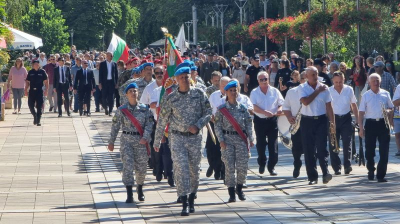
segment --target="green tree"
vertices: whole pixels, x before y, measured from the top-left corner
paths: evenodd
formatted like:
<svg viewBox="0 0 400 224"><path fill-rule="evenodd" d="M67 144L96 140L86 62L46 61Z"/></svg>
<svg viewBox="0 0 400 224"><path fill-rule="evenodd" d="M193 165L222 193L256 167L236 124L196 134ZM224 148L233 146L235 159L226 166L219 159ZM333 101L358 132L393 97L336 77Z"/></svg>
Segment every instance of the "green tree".
<svg viewBox="0 0 400 224"><path fill-rule="evenodd" d="M67 25L74 30L74 43L78 49L87 49L94 47L99 48L102 44L102 38L105 34L105 42L107 43L110 38L112 33L121 20L122 16L121 6L119 2L111 0L69 0L66 4L66 10L64 14L67 20ZM120 33L116 33L117 35L121 35Z"/></svg>
<svg viewBox="0 0 400 224"><path fill-rule="evenodd" d="M32 4L32 0L5 0L6 5L5 10L7 13L7 18L6 22L16 28L21 29L22 29L22 17L28 12L29 8Z"/></svg>
<svg viewBox="0 0 400 224"><path fill-rule="evenodd" d="M65 20L62 15L60 10L56 9L53 2L50 0L41 0L37 2L37 6L31 6L28 13L22 18L24 30L30 33L30 34L38 36L42 38L44 46L42 48L44 52L52 53L61 51L67 45L69 36L67 30L68 28L65 24Z"/></svg>
<svg viewBox="0 0 400 224"><path fill-rule="evenodd" d="M131 6L129 1L125 0L121 0L120 5L121 7L122 17L120 21L115 28L115 33L119 34L128 44L135 42L134 35L137 30L137 29L139 22L140 14L136 7Z"/></svg>

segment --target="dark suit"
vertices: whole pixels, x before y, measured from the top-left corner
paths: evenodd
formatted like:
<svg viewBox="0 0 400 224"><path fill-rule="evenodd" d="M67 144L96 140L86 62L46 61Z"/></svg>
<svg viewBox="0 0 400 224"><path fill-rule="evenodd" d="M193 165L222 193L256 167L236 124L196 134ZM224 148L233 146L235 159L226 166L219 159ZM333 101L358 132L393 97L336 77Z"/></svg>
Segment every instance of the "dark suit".
<svg viewBox="0 0 400 224"><path fill-rule="evenodd" d="M69 67L64 65L63 67L64 73L64 81L60 73L60 68L58 65L54 70L53 88L56 89L58 102L58 109L59 115L62 115L62 102L63 104L62 98L62 94L64 94L64 100L66 105L69 105L69 96L68 91L71 86L72 88L72 81L70 69ZM66 106L67 113L70 114L69 107L70 106Z"/></svg>
<svg viewBox="0 0 400 224"><path fill-rule="evenodd" d="M74 90L78 90L79 102L79 112L81 116L83 112L83 104L86 104L87 111L86 111L89 115L90 113L90 105L91 93L96 87L93 71L87 68L85 69L81 68L83 69L78 70L76 76L74 84Z"/></svg>
<svg viewBox="0 0 400 224"><path fill-rule="evenodd" d="M106 113L106 114L111 113L113 108L114 102L114 97L115 87L117 83L118 79L118 72L117 65L115 62L111 62L111 79L108 79L108 75L107 61L105 61L100 63L99 76L99 83L102 87L102 98L103 108L105 109Z"/></svg>

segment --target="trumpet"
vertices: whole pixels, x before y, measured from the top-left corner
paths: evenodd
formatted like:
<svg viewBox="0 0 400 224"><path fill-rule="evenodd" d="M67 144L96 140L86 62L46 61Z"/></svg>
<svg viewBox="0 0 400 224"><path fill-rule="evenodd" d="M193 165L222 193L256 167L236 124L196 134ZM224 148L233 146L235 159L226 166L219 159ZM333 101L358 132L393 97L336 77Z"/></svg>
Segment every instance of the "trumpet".
<svg viewBox="0 0 400 224"><path fill-rule="evenodd" d="M393 132L393 130L391 124L390 125L389 115L387 111L383 102L381 102L381 108L383 117L386 125L391 135Z"/></svg>
<svg viewBox="0 0 400 224"><path fill-rule="evenodd" d="M335 128L336 128L333 122L330 122L330 141L332 146L334 147L333 152L336 153L340 153L341 150L338 143L336 136L336 132Z"/></svg>
<svg viewBox="0 0 400 224"><path fill-rule="evenodd" d="M295 122L294 124L290 125L289 130L289 132L292 134L290 135L295 135L299 129L300 128L301 114L300 112L302 107L302 103L296 115Z"/></svg>

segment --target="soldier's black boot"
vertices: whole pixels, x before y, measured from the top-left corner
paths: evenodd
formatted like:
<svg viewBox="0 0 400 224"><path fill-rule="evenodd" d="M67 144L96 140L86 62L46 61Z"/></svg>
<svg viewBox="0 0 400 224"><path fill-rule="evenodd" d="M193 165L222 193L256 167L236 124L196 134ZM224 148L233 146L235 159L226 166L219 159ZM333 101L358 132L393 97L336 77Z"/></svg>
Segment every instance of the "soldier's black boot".
<svg viewBox="0 0 400 224"><path fill-rule="evenodd" d="M126 203L133 203L133 195L132 186L126 186L127 194L127 198Z"/></svg>
<svg viewBox="0 0 400 224"><path fill-rule="evenodd" d="M37 126L41 126L40 119L41 121L41 117L39 114L37 117Z"/></svg>
<svg viewBox="0 0 400 224"><path fill-rule="evenodd" d="M230 197L228 201L229 203L232 202L236 202L235 191L235 187L229 187L228 189L229 195Z"/></svg>
<svg viewBox="0 0 400 224"><path fill-rule="evenodd" d="M189 211L190 213L194 213L195 212L194 203L195 198L196 194L197 193L191 193L189 196L188 203L189 201Z"/></svg>
<svg viewBox="0 0 400 224"><path fill-rule="evenodd" d="M242 190L243 186L242 184L237 184L236 189L236 194L237 194L239 199L242 201L246 200L245 194L244 194Z"/></svg>
<svg viewBox="0 0 400 224"><path fill-rule="evenodd" d="M177 201L177 203L182 203L182 201L181 197L178 196Z"/></svg>
<svg viewBox="0 0 400 224"><path fill-rule="evenodd" d="M181 216L189 216L188 200L188 199L187 195L183 196L180 197L182 201L182 209Z"/></svg>
<svg viewBox="0 0 400 224"><path fill-rule="evenodd" d="M144 201L145 199L145 197L143 193L143 185L138 185L136 191L137 189L138 199L140 201Z"/></svg>

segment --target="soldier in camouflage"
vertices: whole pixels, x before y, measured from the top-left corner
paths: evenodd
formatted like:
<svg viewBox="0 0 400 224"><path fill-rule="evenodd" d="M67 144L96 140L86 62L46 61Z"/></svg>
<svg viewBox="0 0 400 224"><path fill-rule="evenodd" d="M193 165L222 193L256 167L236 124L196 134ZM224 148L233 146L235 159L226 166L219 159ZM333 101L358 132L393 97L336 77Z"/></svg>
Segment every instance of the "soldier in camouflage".
<svg viewBox="0 0 400 224"><path fill-rule="evenodd" d="M219 90L220 78L221 80L222 74L218 71L214 71L211 76L211 81L212 85L208 87L207 86L206 93L209 98L211 94Z"/></svg>
<svg viewBox="0 0 400 224"><path fill-rule="evenodd" d="M131 83L136 83L138 87L138 99L140 99L142 94L144 90L147 85L154 81L153 77L152 79L154 63L146 63L141 65L142 67L142 73L144 76L140 78L136 79L130 79L124 83L126 84L122 85L125 86L125 87Z"/></svg>
<svg viewBox="0 0 400 224"><path fill-rule="evenodd" d="M133 60L135 59L130 59L126 64L126 69L122 72L121 73L118 78L117 86L121 87L124 83L130 79L131 79L132 75L132 70L133 72L134 65ZM120 96L122 96L124 95L122 91L119 91ZM122 106L125 103L121 103Z"/></svg>
<svg viewBox="0 0 400 224"><path fill-rule="evenodd" d="M244 141L233 126L233 124L221 113L220 109L226 108L239 125L241 129L247 136L250 143L250 147L254 146L253 141L254 141L252 127L252 119L248 111L246 106L236 101L239 93L238 88L238 83L235 81L231 81L224 88L227 98L227 102L219 107L215 115L215 131L220 143L222 160L225 165L225 184L228 188L229 196L230 194L229 202L236 202L235 193L235 184L236 186L236 192L240 200L246 200L245 196L242 190L244 184L246 180L249 156L247 142ZM235 170L237 173L237 177L235 181Z"/></svg>
<svg viewBox="0 0 400 224"><path fill-rule="evenodd" d="M138 103L137 96L138 98L138 87L136 83L129 84L124 92L129 101L129 102L119 107L113 118L112 123L111 135L108 144L108 149L113 152L114 146L120 128L122 129L120 153L123 165L122 176L122 180L127 190L127 198L126 203L133 203L133 196L132 187L134 184L133 170L135 170L138 197L139 201L144 201L143 186L145 178L148 158L146 146L151 140L151 134L154 121L152 113L145 105ZM143 137L139 132L139 131L133 123L123 111L122 110L127 109L139 123L143 132Z"/></svg>
<svg viewBox="0 0 400 224"><path fill-rule="evenodd" d="M180 87L164 98L161 104L161 111L157 125L154 143L154 148L157 152L160 146L160 142L164 134L165 127L169 124L169 138L171 146L171 150L176 183L178 194L182 201L182 216L187 216L195 211L194 206L194 201L199 182L199 174L201 154L202 129L211 119L211 107L206 95L202 90L194 87L190 87L190 67L184 67L179 69L174 73L179 86Z"/></svg>

